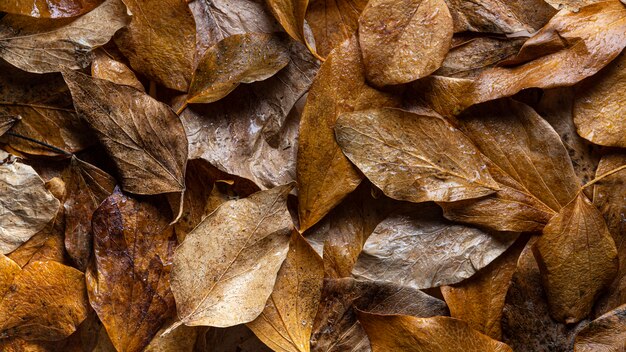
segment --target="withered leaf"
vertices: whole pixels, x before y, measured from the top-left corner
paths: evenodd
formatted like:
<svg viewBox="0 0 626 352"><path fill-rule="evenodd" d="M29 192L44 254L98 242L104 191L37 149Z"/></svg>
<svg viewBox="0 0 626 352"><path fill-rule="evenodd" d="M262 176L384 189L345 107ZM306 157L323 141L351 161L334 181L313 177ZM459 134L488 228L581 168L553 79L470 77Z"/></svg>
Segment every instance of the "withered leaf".
<svg viewBox="0 0 626 352"><path fill-rule="evenodd" d="M470 108L459 117L460 128L489 160L489 172L503 190L494 195L475 200L452 203L440 203L447 218L488 227L503 231L540 231L548 220L574 197L579 187L579 183L568 155L558 135L550 125L528 106L511 100L501 100Z"/></svg>
<svg viewBox="0 0 626 352"><path fill-rule="evenodd" d="M321 300L315 320L311 345L313 351L371 351L370 343L365 332L357 319L355 308L374 313L385 314L403 314L422 317L426 317L449 314L445 303L416 289L391 283L387 283L372 281L359 281L352 278L325 279Z"/></svg>
<svg viewBox="0 0 626 352"><path fill-rule="evenodd" d="M374 314L358 311L359 321L367 333L372 345L372 352L395 351L418 352L453 351L513 352L511 348L505 344L473 330L466 322L448 317L437 317L421 318L404 315L384 315Z"/></svg>
<svg viewBox="0 0 626 352"><path fill-rule="evenodd" d="M357 39L354 35L334 50L321 67L308 95L301 122L298 141L297 170L300 232L305 230L317 222L360 184L362 177L341 151L335 140L333 128L340 113L382 106L394 106L398 104L393 95L380 92L368 86L365 82L365 74Z"/></svg>
<svg viewBox="0 0 626 352"><path fill-rule="evenodd" d="M137 90L145 91L143 84L139 81L134 73L123 63L112 58L106 51L100 49L95 51L95 56L91 66L91 75L96 78L103 79L119 84L127 85L139 89Z"/></svg>
<svg viewBox="0 0 626 352"><path fill-rule="evenodd" d="M169 88L182 91L187 91L192 72L195 48L195 24L194 19L186 1L176 0L164 0L159 2L157 7L151 0L123 0L125 5L133 15L130 23L115 40L119 48L129 60L132 68L153 80L160 83Z"/></svg>
<svg viewBox="0 0 626 352"><path fill-rule="evenodd" d="M272 13L276 19L290 36L296 40L306 45L311 51L311 53L315 54L315 50L311 48L308 42L304 31L304 27L306 11L308 6L309 0L266 0L266 3Z"/></svg>
<svg viewBox="0 0 626 352"><path fill-rule="evenodd" d="M14 271L12 282L0 284L5 287L9 286L0 301L0 338L13 337L19 337L29 340L60 340L72 334L76 328L87 316L89 307L86 293L83 273L75 269L53 261L40 262L36 261L27 265L20 272L15 272L15 265L10 264ZM1 279L11 279L11 275L3 275Z"/></svg>
<svg viewBox="0 0 626 352"><path fill-rule="evenodd" d="M288 254L279 271L273 291L269 298L261 315L247 325L261 340L275 351L306 352L310 350L310 339L313 322L321 296L324 274L323 260L319 256L301 235L294 231L290 241Z"/></svg>
<svg viewBox="0 0 626 352"><path fill-rule="evenodd" d="M88 122L114 161L120 173L122 186L125 191L138 194L154 194L184 191L184 174L187 157L187 143L184 130L180 120L170 107L131 87L120 85L104 80L93 78L77 72L65 70L63 74L72 94L78 114Z"/></svg>
<svg viewBox="0 0 626 352"><path fill-rule="evenodd" d="M622 54L598 74L586 80L576 87L576 96L573 113L574 119L579 135L592 142L601 145L626 148L626 123L623 118L626 113L626 104L625 99L620 93L626 89L626 55Z"/></svg>
<svg viewBox="0 0 626 352"><path fill-rule="evenodd" d="M355 33L358 27L358 19L363 9L367 4L369 0L311 0L306 13L306 19L314 36L318 54L325 57L336 47L349 38Z"/></svg>
<svg viewBox="0 0 626 352"><path fill-rule="evenodd" d="M0 11L12 14L24 15L39 18L61 18L78 16L90 11L101 3L103 0L71 0L67 1L51 0L10 0L0 4Z"/></svg>
<svg viewBox="0 0 626 352"><path fill-rule="evenodd" d="M8 257L0 253L0 297L2 297L7 293L11 286L13 282L15 277L20 273L21 269L20 265L19 265Z"/></svg>
<svg viewBox="0 0 626 352"><path fill-rule="evenodd" d="M624 350L626 338L626 305L622 305L596 319L591 322L580 331L578 333L575 340L574 352L617 351Z"/></svg>
<svg viewBox="0 0 626 352"><path fill-rule="evenodd" d="M528 238L520 237L520 239L505 252L470 278L454 285L441 287L442 293L453 317L465 321L474 329L497 340L501 340L501 320L506 297L512 277L516 270L518 258L525 246Z"/></svg>
<svg viewBox="0 0 626 352"><path fill-rule="evenodd" d="M568 323L576 323L588 315L591 311L594 301L598 296L614 279L618 269L617 249L602 215L591 203L585 195L581 192L555 216L549 222L545 227L542 235L533 247L533 252L538 262L552 315L556 320Z"/></svg>
<svg viewBox="0 0 626 352"><path fill-rule="evenodd" d="M142 351L169 316L173 314L174 302L169 283L171 260L176 240L172 227L168 225L170 215L167 208L159 207L146 201L139 201L126 196L117 190L102 203L94 213L92 219L94 258L93 265L88 268L86 279L90 303L103 323L112 342L118 351Z"/></svg>
<svg viewBox="0 0 626 352"><path fill-rule="evenodd" d="M359 41L363 56L363 60L368 81L377 86L395 85L410 82L426 76L437 70L441 65L450 47L453 31L452 17L444 0L370 0L359 18Z"/></svg>
<svg viewBox="0 0 626 352"><path fill-rule="evenodd" d="M250 83L267 79L286 66L290 61L288 43L280 37L274 35L261 33L247 33L245 34L238 34L227 37L205 51L192 78L187 99L188 103L212 103L231 93L240 83Z"/></svg>
<svg viewBox="0 0 626 352"><path fill-rule="evenodd" d="M211 352L271 352L272 350L261 342L245 324L242 324L227 328L210 328L206 335L206 345L211 347Z"/></svg>
<svg viewBox="0 0 626 352"><path fill-rule="evenodd" d="M293 227L286 203L286 197L293 187L291 184L255 193L249 197L224 203L208 216L189 234L177 249L174 255L171 283L176 302L179 320L186 325L203 325L225 327L252 321L263 312L266 301L270 296L280 267L287 255L289 247L289 236Z"/></svg>
<svg viewBox="0 0 626 352"><path fill-rule="evenodd" d="M297 107L296 103L308 89L318 67L313 58L303 45L291 40L290 47L291 62L274 76L264 81L240 86L233 92L220 101L205 105L191 105L182 112L181 116L189 142L189 159L202 158L224 172L248 179L265 189L294 181L296 144L300 111Z"/></svg>
<svg viewBox="0 0 626 352"><path fill-rule="evenodd" d="M0 247L0 253L7 254L15 249L45 227L47 223L53 219L57 213L60 203L46 188L43 181L32 167L15 160L14 156L0 150L0 187L2 194L0 201Z"/></svg>
<svg viewBox="0 0 626 352"><path fill-rule="evenodd" d="M481 197L494 193L499 188L489 174L478 150L470 140L443 118L433 116L419 115L396 109L385 108L340 114L335 126L336 139L343 152L365 175L374 184L391 198L415 202L436 201L453 201Z"/></svg>
<svg viewBox="0 0 626 352"><path fill-rule="evenodd" d="M67 194L64 205L66 218L65 231L65 246L69 255L80 269L85 270L92 249L92 215L98 207L113 191L116 184L115 179L105 172L98 168L73 156L71 160Z"/></svg>
<svg viewBox="0 0 626 352"><path fill-rule="evenodd" d="M489 233L477 228L452 223L442 218L437 208L432 206L417 207L413 212L393 214L379 224L367 240L353 270L353 275L358 278L395 283L420 289L435 287L457 283L473 275L503 253L517 238L516 233Z"/></svg>
<svg viewBox="0 0 626 352"><path fill-rule="evenodd" d="M183 325L177 327L171 331L166 331L168 327L168 323L165 323L163 327L155 335L151 342L144 350L144 352L190 352L197 351L199 348L198 340L203 338L207 328L203 327L190 327Z"/></svg>
<svg viewBox="0 0 626 352"><path fill-rule="evenodd" d="M58 72L64 67L75 69L87 67L91 61L91 50L103 45L109 41L116 31L128 24L129 17L121 0L107 0L92 11L82 16L72 20L57 21L49 20L37 20L26 16L12 15L4 16L0 21L0 58L23 70L35 73Z"/></svg>
<svg viewBox="0 0 626 352"><path fill-rule="evenodd" d="M10 129L12 128L15 123L21 119L22 118L18 115L10 115L6 114L8 115L0 115L0 136L2 135Z"/></svg>

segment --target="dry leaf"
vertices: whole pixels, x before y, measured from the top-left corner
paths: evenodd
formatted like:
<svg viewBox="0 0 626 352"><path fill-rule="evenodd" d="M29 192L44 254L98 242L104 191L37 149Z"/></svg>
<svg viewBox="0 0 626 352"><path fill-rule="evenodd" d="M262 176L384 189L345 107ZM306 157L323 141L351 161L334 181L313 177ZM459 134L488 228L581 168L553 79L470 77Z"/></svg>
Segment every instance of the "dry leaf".
<svg viewBox="0 0 626 352"><path fill-rule="evenodd" d="M372 352L394 351L417 352L453 351L466 352L471 351L480 352L512 352L512 349L503 343L492 339L474 330L466 322L448 317L439 317L421 318L404 315L384 315L374 314L358 311L359 321L367 333L372 345Z"/></svg>
<svg viewBox="0 0 626 352"><path fill-rule="evenodd" d="M362 177L341 151L335 140L333 128L340 113L373 107L397 105L396 98L391 95L380 92L368 86L365 82L365 74L356 37L353 36L334 50L321 67L309 93L300 125L297 162L299 228L301 232L307 229L320 220L348 194L354 190L361 181Z"/></svg>
<svg viewBox="0 0 626 352"><path fill-rule="evenodd" d="M315 320L311 342L312 350L317 352L346 351L371 351L370 344L365 332L358 321L354 307L373 313L386 314L402 314L425 317L449 314L445 303L418 290L408 287L395 284L371 281L358 281L351 278L336 279L325 280L322 297Z"/></svg>
<svg viewBox="0 0 626 352"><path fill-rule="evenodd" d="M169 327L167 322L155 335L151 342L143 351L146 352L193 352L198 350L198 339L202 339L203 335L206 334L206 328L202 327L190 327L183 325L177 327L171 331L166 331Z"/></svg>
<svg viewBox="0 0 626 352"><path fill-rule="evenodd" d="M80 323L87 317L88 305L83 273L75 269L53 261L41 262L37 261L29 264L20 271L15 273L15 265L9 264L14 272L13 281L0 284L8 288L2 297L0 303L0 338L13 337L19 337L29 340L60 340L72 334ZM3 275L2 279L11 279L11 275Z"/></svg>
<svg viewBox="0 0 626 352"><path fill-rule="evenodd" d="M227 37L205 51L192 78L187 99L188 103L212 103L231 93L240 83L250 83L264 80L272 76L285 67L290 61L288 43L279 37L271 34L255 33L248 33L244 34L238 34Z"/></svg>
<svg viewBox="0 0 626 352"><path fill-rule="evenodd" d="M467 279L456 285L440 287L452 317L465 321L474 329L497 340L501 340L501 320L506 297L512 277L516 270L518 258L527 243L527 237L521 237L514 245L471 278Z"/></svg>
<svg viewBox="0 0 626 352"><path fill-rule="evenodd" d="M288 254L279 271L273 291L269 298L261 315L247 325L263 342L275 351L306 352L310 350L310 338L313 322L321 296L324 274L324 269L322 260L319 256L300 234L295 231L291 238Z"/></svg>
<svg viewBox="0 0 626 352"><path fill-rule="evenodd" d="M533 252L539 265L552 316L559 321L563 321L567 323L575 323L586 317L591 311L594 301L598 296L614 279L618 269L617 249L601 213L591 203L583 193L580 193L556 215L550 221L543 230L543 234L533 247Z"/></svg>
<svg viewBox="0 0 626 352"><path fill-rule="evenodd" d="M310 0L266 0L267 5L274 16L288 34L294 39L308 46L309 48L304 30L305 16L309 1ZM312 53L315 51L311 48Z"/></svg>
<svg viewBox="0 0 626 352"><path fill-rule="evenodd" d="M619 93L626 89L626 55L622 54L598 74L586 80L576 87L576 97L573 110L574 121L579 135L593 143L605 146L626 148L626 123L623 118L626 113L626 105L625 98Z"/></svg>
<svg viewBox="0 0 626 352"><path fill-rule="evenodd" d="M404 214L397 213L390 216L379 224L366 242L353 270L353 275L358 278L395 283L419 289L435 287L457 283L473 275L503 253L517 239L517 233L489 233L477 228L454 224L443 219L435 207L425 206Z"/></svg>
<svg viewBox="0 0 626 352"><path fill-rule="evenodd" d="M271 293L280 267L288 252L289 236L293 226L286 205L286 198L294 185L287 185L256 193L247 198L224 203L208 216L189 234L177 249L174 256L171 282L179 318L183 324L192 326L201 325L224 327L252 321L263 311L265 304Z"/></svg>
<svg viewBox="0 0 626 352"><path fill-rule="evenodd" d="M622 351L626 346L626 305L622 305L596 319L579 331L576 337L574 348L574 352Z"/></svg>
<svg viewBox="0 0 626 352"><path fill-rule="evenodd" d="M133 15L132 20L116 39L119 49L128 58L133 69L145 75L150 79L160 83L169 88L182 91L187 91L193 69L195 48L195 24L194 19L186 1L182 0L123 0L128 9Z"/></svg>
<svg viewBox="0 0 626 352"><path fill-rule="evenodd" d="M64 205L66 219L65 232L65 246L69 255L80 269L84 271L92 251L92 215L98 207L113 191L116 184L115 179L105 172L98 168L73 156L71 160L70 172L67 195Z"/></svg>
<svg viewBox="0 0 626 352"><path fill-rule="evenodd" d="M78 16L90 11L101 3L103 0L14 0L9 0L0 4L0 11L12 14L24 15L39 18L61 18Z"/></svg>
<svg viewBox="0 0 626 352"><path fill-rule="evenodd" d="M123 189L129 192L139 194L155 194L181 191L185 189L184 182L184 173L187 156L187 144L182 123L170 107L133 88L94 78L73 71L65 70L63 75L71 91L78 114L87 121L109 153L119 170Z"/></svg>
<svg viewBox="0 0 626 352"><path fill-rule="evenodd" d="M21 119L21 116L17 115L10 115L6 114L8 115L0 115L0 136L1 136L14 126L13 125Z"/></svg>
<svg viewBox="0 0 626 352"><path fill-rule="evenodd" d="M370 0L359 18L359 42L363 55L363 60L368 81L377 86L396 85L410 82L426 76L437 70L441 65L450 47L453 31L452 17L444 0Z"/></svg>
<svg viewBox="0 0 626 352"><path fill-rule="evenodd" d="M245 324L242 324L227 328L210 328L206 337L206 345L211 347L211 352L271 352L272 350L261 342Z"/></svg>
<svg viewBox="0 0 626 352"><path fill-rule="evenodd" d="M485 196L493 193L499 188L489 174L478 150L470 140L443 118L433 116L419 115L396 109L388 108L347 113L340 115L335 126L336 139L343 152L365 175L374 184L388 196L395 199L415 202L436 201L444 201L448 202Z"/></svg>
<svg viewBox="0 0 626 352"><path fill-rule="evenodd" d="M95 56L91 66L91 75L96 78L103 79L113 82L113 83L127 85L135 88L141 91L145 91L143 84L139 81L134 73L123 63L114 59L104 50L99 49L94 52Z"/></svg>
<svg viewBox="0 0 626 352"><path fill-rule="evenodd" d="M0 189L2 189L2 198L0 198L0 244L0 253L7 254L15 249L45 227L47 223L53 219L57 213L60 203L45 187L43 181L32 167L16 161L12 155L0 150Z"/></svg>
<svg viewBox="0 0 626 352"><path fill-rule="evenodd" d="M23 70L35 73L58 72L64 67L72 69L79 69L87 67L90 63L92 58L92 50L107 43L116 32L127 24L129 17L124 6L120 0L107 0L92 11L82 16L72 20L55 21L51 20L38 20L28 17L16 15L6 15L0 21L0 58Z"/></svg>
<svg viewBox="0 0 626 352"><path fill-rule="evenodd" d="M325 57L336 47L349 38L355 33L358 27L358 19L363 9L367 4L369 0L311 0L306 13L306 19L314 36L318 54Z"/></svg>
<svg viewBox="0 0 626 352"><path fill-rule="evenodd" d="M167 208L158 207L148 202L142 202L126 196L117 190L103 202L93 214L92 225L94 237L94 260L86 275L86 279L90 302L106 329L111 341L118 351L142 351L149 343L162 325L173 312L174 302L169 283L172 256L176 240L172 227L168 225L171 216Z"/></svg>

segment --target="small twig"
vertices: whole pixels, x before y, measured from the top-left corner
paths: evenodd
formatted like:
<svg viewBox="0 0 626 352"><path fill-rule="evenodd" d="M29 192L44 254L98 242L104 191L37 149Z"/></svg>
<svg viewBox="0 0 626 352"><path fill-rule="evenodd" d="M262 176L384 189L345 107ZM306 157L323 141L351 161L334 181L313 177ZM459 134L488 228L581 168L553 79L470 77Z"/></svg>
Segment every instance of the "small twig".
<svg viewBox="0 0 626 352"><path fill-rule="evenodd" d="M609 171L597 177L583 185L580 190L581 191L590 186L609 176L625 169L626 169L626 164L619 167Z"/></svg>
<svg viewBox="0 0 626 352"><path fill-rule="evenodd" d="M70 156L74 155L73 154L59 148L38 140L25 136L12 132L6 132L5 135L9 135L18 138L26 140L31 142L45 147L58 153Z"/></svg>

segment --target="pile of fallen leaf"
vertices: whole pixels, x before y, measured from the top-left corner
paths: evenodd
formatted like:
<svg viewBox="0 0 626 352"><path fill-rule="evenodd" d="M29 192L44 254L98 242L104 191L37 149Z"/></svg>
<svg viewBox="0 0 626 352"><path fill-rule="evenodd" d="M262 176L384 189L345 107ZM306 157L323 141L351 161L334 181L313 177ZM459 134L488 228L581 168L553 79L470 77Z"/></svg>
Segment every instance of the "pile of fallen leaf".
<svg viewBox="0 0 626 352"><path fill-rule="evenodd" d="M626 53L626 1L562 0L117 0L1 0L0 17L0 351L123 352L149 351L296 352L323 351L574 351L626 351Z"/></svg>

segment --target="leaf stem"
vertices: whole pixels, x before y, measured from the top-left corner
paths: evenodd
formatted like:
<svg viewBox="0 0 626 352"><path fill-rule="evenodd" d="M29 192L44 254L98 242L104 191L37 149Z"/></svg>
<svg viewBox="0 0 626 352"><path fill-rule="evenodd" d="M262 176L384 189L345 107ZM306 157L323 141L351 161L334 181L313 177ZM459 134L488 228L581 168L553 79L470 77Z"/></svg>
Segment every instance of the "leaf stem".
<svg viewBox="0 0 626 352"><path fill-rule="evenodd" d="M609 176L625 169L626 169L626 164L620 166L601 175L588 182L584 185L581 187L581 191L590 186Z"/></svg>
<svg viewBox="0 0 626 352"><path fill-rule="evenodd" d="M176 112L177 115L180 115L185 109L188 105L188 103L186 100L182 105Z"/></svg>
<svg viewBox="0 0 626 352"><path fill-rule="evenodd" d="M5 135L9 135L18 138L26 140L31 142L45 147L58 153L69 156L71 156L74 154L64 150L46 143L35 139L12 132L6 132Z"/></svg>

